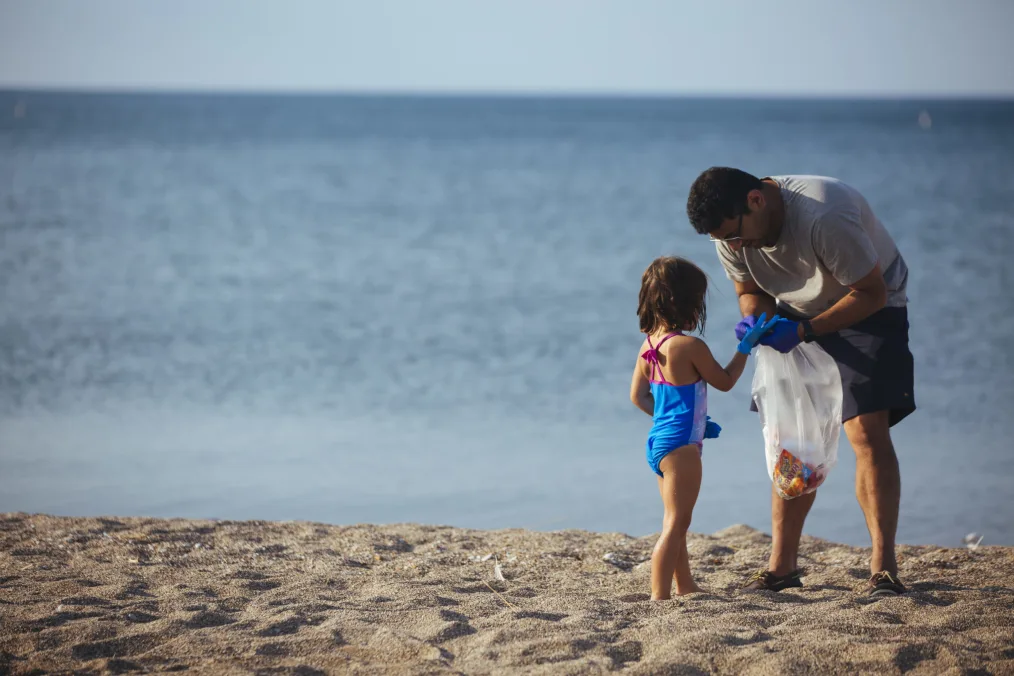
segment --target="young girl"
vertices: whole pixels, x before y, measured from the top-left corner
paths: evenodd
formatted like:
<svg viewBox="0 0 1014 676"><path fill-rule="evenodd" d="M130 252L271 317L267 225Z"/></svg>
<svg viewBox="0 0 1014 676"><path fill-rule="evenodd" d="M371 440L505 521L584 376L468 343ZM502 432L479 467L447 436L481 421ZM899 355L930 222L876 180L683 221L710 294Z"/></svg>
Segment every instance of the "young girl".
<svg viewBox="0 0 1014 676"><path fill-rule="evenodd" d="M652 600L670 599L674 579L677 595L701 591L692 578L686 544L686 536L701 483L703 438L717 438L720 428L707 418L707 384L725 393L732 388L743 373L747 357L765 332L771 328L778 317L766 323L764 314L738 345L736 353L724 369L717 363L707 345L699 338L688 336L684 332L703 331L706 317L707 276L690 261L677 257L661 257L652 262L643 275L637 310L641 332L647 336L639 351L631 386L631 401L654 419L647 441L647 462L656 475L664 507L663 527L652 556L651 572Z"/></svg>

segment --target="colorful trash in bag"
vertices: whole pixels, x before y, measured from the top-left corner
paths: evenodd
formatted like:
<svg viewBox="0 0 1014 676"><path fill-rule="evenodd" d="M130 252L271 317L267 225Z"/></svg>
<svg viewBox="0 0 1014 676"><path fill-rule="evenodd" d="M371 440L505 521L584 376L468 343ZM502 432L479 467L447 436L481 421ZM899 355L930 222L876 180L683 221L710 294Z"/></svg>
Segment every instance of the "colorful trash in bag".
<svg viewBox="0 0 1014 676"><path fill-rule="evenodd" d="M827 475L827 468L823 465L815 467L804 462L787 450L782 449L774 467L772 479L778 493L782 498L789 499L811 492L822 484Z"/></svg>
<svg viewBox="0 0 1014 676"><path fill-rule="evenodd" d="M784 355L767 346L758 347L755 372L752 387L753 398L761 419L768 473L779 496L786 500L812 492L824 482L831 468L836 464L841 425L842 389L839 370L834 360L816 343L803 343Z"/></svg>

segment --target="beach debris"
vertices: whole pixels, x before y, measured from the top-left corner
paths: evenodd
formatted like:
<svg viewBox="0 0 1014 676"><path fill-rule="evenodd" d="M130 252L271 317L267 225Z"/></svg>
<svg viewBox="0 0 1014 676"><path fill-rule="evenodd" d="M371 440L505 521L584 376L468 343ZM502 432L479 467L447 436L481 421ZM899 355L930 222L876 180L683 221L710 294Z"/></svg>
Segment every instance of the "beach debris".
<svg viewBox="0 0 1014 676"><path fill-rule="evenodd" d="M964 537L963 542L970 551L976 551L985 536L977 533L973 532L968 534Z"/></svg>
<svg viewBox="0 0 1014 676"><path fill-rule="evenodd" d="M628 553L608 552L602 556L602 560L622 570L627 571L644 562L651 559L643 557L633 557Z"/></svg>
<svg viewBox="0 0 1014 676"><path fill-rule="evenodd" d="M502 582L507 582L498 559L494 559L495 562L493 570L495 580ZM484 584L492 591L509 607L516 610L517 608L499 593L488 581L484 581Z"/></svg>
<svg viewBox="0 0 1014 676"><path fill-rule="evenodd" d="M486 586L495 594L509 607L517 611L517 606L512 604L487 582L485 582Z"/></svg>
<svg viewBox="0 0 1014 676"><path fill-rule="evenodd" d="M486 562L494 557L494 553L490 553L483 555L473 555L469 557L469 560L475 562Z"/></svg>
<svg viewBox="0 0 1014 676"><path fill-rule="evenodd" d="M496 557L495 553L488 553L484 555L473 555L468 557L471 562L486 562ZM505 558L505 563L512 563L516 561L518 557L507 552ZM499 563L498 556L497 558L497 563Z"/></svg>

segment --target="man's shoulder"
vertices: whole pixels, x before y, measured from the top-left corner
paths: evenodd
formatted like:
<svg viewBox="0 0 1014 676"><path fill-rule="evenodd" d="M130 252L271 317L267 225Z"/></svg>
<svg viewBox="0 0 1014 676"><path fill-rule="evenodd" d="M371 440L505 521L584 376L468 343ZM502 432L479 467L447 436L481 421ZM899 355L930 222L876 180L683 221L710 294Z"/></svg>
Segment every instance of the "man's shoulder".
<svg viewBox="0 0 1014 676"><path fill-rule="evenodd" d="M779 174L766 177L779 183L790 182L809 182L832 181L838 181L839 179L828 176L816 174Z"/></svg>
<svg viewBox="0 0 1014 676"><path fill-rule="evenodd" d="M818 175L789 175L782 177L772 177L788 195L786 201L798 217L814 223L834 218L841 214L850 214L859 209L863 199L860 193L852 186L837 178Z"/></svg>
<svg viewBox="0 0 1014 676"><path fill-rule="evenodd" d="M794 174L790 175L779 175L769 177L784 189L793 192L801 193L811 197L823 196L840 190L853 191L852 187L840 179L828 176L811 174Z"/></svg>

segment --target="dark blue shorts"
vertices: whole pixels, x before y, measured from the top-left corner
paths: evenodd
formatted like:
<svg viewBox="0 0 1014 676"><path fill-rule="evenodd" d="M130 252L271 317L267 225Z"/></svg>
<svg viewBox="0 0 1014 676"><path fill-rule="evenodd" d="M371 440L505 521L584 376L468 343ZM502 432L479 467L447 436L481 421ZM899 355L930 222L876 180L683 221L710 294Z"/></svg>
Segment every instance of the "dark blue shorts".
<svg viewBox="0 0 1014 676"><path fill-rule="evenodd" d="M914 360L909 348L907 308L887 307L856 324L837 333L818 337L814 340L838 363L843 389L842 422L862 414L889 410L889 425L894 426L916 409L914 394ZM796 320L801 319L780 306L779 315ZM756 407L751 401L751 410L756 411Z"/></svg>

